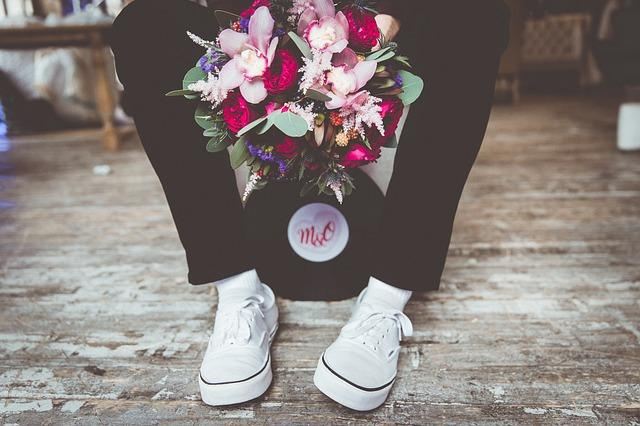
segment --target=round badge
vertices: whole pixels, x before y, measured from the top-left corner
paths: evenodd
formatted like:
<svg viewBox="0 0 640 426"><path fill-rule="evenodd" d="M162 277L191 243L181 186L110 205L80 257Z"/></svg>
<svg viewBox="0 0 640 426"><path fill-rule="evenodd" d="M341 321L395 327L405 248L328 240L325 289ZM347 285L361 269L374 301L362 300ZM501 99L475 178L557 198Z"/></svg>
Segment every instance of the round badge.
<svg viewBox="0 0 640 426"><path fill-rule="evenodd" d="M335 258L343 252L349 240L349 226L343 214L333 206L322 203L312 203L304 206L295 212L289 221L288 230L288 237L289 243L295 253L304 259L313 262L326 262Z"/></svg>

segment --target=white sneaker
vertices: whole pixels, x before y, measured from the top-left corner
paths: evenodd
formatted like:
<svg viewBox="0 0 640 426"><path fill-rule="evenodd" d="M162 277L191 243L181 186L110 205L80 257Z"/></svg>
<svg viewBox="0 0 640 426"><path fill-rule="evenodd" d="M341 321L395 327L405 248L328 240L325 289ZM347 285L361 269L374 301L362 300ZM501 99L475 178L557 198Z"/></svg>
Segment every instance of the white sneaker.
<svg viewBox="0 0 640 426"><path fill-rule="evenodd" d="M378 407L384 403L395 380L402 336L412 336L412 325L408 317L401 311L372 305L362 301L364 291L358 299L355 310L349 322L342 330L336 341L326 349L319 361L314 377L314 383L319 390L332 399L345 406L358 411L367 411Z"/></svg>
<svg viewBox="0 0 640 426"><path fill-rule="evenodd" d="M242 403L259 397L269 388L272 378L270 347L278 326L278 311L274 294L268 286L262 284L263 288L262 294L251 296L238 303L219 306L215 320L214 329L200 369L199 385L203 402L209 405L216 406Z"/></svg>

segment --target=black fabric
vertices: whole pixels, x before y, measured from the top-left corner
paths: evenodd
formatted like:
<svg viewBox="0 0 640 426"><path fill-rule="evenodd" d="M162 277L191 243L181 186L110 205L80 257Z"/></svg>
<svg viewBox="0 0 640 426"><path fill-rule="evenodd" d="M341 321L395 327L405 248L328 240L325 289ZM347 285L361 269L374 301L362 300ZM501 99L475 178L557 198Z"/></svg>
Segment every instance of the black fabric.
<svg viewBox="0 0 640 426"><path fill-rule="evenodd" d="M383 224L377 239L377 251L371 262L371 272L376 278L395 286L412 290L433 290L438 288L450 240L453 222L461 193L482 141L490 111L499 57L506 44L508 27L508 11L502 0L397 0L389 11L401 14L402 28L399 38L404 51L411 56L415 72L425 79L427 86L422 98L412 107L401 141L385 206ZM163 185L189 263L189 281L194 284L208 283L252 268L241 224L242 208L227 153L211 154L204 150L206 141L193 121L194 104L182 99L164 97L165 93L180 86L183 74L203 52L186 37L187 29L210 40L216 37L217 29L212 12L185 0L134 0L114 22L112 42L118 73L125 87L126 95L145 149Z"/></svg>

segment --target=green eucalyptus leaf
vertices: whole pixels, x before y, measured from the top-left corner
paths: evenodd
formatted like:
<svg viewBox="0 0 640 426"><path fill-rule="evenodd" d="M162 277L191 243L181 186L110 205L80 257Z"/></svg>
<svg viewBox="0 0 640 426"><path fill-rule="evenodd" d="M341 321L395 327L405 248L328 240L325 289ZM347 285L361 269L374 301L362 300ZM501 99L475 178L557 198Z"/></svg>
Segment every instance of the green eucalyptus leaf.
<svg viewBox="0 0 640 426"><path fill-rule="evenodd" d="M242 136L246 134L258 126L266 120L268 116L264 116L260 118L256 120L255 120L244 127L238 132L237 136Z"/></svg>
<svg viewBox="0 0 640 426"><path fill-rule="evenodd" d="M387 48L380 49L372 53L365 58L365 60L369 60L371 61L376 60L383 55L391 50L391 47L385 47Z"/></svg>
<svg viewBox="0 0 640 426"><path fill-rule="evenodd" d="M378 63L380 63L388 60L396 56L396 54L394 51L390 51L386 53L375 59Z"/></svg>
<svg viewBox="0 0 640 426"><path fill-rule="evenodd" d="M270 118L271 115L269 115L266 121L261 126L257 128L256 132L258 135L262 135L268 131L272 128L274 124L272 120Z"/></svg>
<svg viewBox="0 0 640 426"><path fill-rule="evenodd" d="M402 100L403 104L406 106L411 104L417 100L420 96L424 88L424 81L419 77L405 70L401 70L399 73L402 79L403 83L402 90L404 91L398 95L398 98Z"/></svg>
<svg viewBox="0 0 640 426"><path fill-rule="evenodd" d="M199 93L198 92L190 90L174 90L169 92L164 96L173 97L180 97L187 96L196 95Z"/></svg>
<svg viewBox="0 0 640 426"><path fill-rule="evenodd" d="M210 139L208 143L207 142L206 150L211 153L215 153L223 151L227 149L229 145L229 143L227 139L226 138L222 140L219 139L214 137L214 138Z"/></svg>
<svg viewBox="0 0 640 426"><path fill-rule="evenodd" d="M312 54L311 49L307 42L299 36L294 32L290 31L288 34L291 39L296 45L301 52L306 58L310 59L312 58Z"/></svg>
<svg viewBox="0 0 640 426"><path fill-rule="evenodd" d="M386 47L383 49L377 50L365 58L365 60L370 61L374 61L383 62L377 59L385 55L390 52L391 52L391 47Z"/></svg>
<svg viewBox="0 0 640 426"><path fill-rule="evenodd" d="M236 169L243 165L250 157L250 154L247 148L244 138L240 138L240 139L236 141L230 154L230 158L231 168Z"/></svg>
<svg viewBox="0 0 640 426"><path fill-rule="evenodd" d="M196 109L194 116L196 122L201 128L206 130L212 128L216 123L212 116L213 113L210 107L210 104L204 103L200 103Z"/></svg>
<svg viewBox="0 0 640 426"><path fill-rule="evenodd" d="M331 101L332 98L328 96L325 94L313 89L308 89L306 93L306 96L311 99L319 101L326 102Z"/></svg>
<svg viewBox="0 0 640 426"><path fill-rule="evenodd" d="M188 87L189 85L205 79L208 77L199 67L193 67L186 73L183 79L183 90L189 90Z"/></svg>
<svg viewBox="0 0 640 426"><path fill-rule="evenodd" d="M231 12L226 11L222 10L216 10L214 13L219 25L220 29L226 29L231 27L233 23L238 21L241 17L238 15Z"/></svg>
<svg viewBox="0 0 640 426"><path fill-rule="evenodd" d="M308 124L303 118L298 115L288 111L286 112L275 112L270 115L274 125L286 135L292 137L303 137L308 131Z"/></svg>

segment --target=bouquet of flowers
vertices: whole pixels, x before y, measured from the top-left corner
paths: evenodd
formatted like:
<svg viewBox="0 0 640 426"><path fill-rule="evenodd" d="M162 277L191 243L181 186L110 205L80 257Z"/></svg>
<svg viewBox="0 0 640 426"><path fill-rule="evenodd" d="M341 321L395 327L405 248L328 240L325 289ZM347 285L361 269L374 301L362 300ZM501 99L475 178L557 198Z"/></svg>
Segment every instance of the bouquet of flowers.
<svg viewBox="0 0 640 426"><path fill-rule="evenodd" d="M418 99L424 87L422 79L411 73L408 58L399 54L397 44L384 39L377 26L373 1L364 0L257 0L239 15L221 11L215 12L222 29L216 41L208 41L188 32L193 41L207 50L185 77L182 90L171 91L168 96L182 96L200 101L195 113L195 120L209 139L207 151L218 152L231 147L230 158L232 167L237 168L246 163L251 174L243 197L245 201L252 191L261 188L269 181L304 181L301 196L315 189L320 194L335 195L340 203L354 190L354 182L348 170L376 161L381 156L381 147L396 147L395 133L405 107Z"/></svg>

